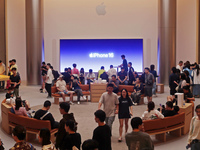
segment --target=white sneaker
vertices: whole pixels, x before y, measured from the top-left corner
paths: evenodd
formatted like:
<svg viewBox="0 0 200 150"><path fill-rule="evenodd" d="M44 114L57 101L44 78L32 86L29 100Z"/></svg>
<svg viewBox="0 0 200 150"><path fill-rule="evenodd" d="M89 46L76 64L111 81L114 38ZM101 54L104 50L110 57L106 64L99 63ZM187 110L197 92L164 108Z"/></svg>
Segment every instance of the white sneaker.
<svg viewBox="0 0 200 150"><path fill-rule="evenodd" d="M86 100L86 97L85 96L81 97L84 99L82 100Z"/></svg>
<svg viewBox="0 0 200 150"><path fill-rule="evenodd" d="M80 102L78 100L77 104L80 105Z"/></svg>
<svg viewBox="0 0 200 150"><path fill-rule="evenodd" d="M74 105L74 103L70 101L69 104Z"/></svg>

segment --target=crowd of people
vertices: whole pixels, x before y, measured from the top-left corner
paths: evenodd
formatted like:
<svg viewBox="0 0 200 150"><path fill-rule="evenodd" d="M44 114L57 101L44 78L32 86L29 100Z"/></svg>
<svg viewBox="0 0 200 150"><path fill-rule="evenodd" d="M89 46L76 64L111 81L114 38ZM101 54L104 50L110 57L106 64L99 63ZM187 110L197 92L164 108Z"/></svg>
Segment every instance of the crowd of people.
<svg viewBox="0 0 200 150"><path fill-rule="evenodd" d="M98 77L96 77L91 68L85 77L84 67L79 71L76 64L73 64L73 69L69 68L65 68L65 72L59 74L58 71L54 70L50 63L43 62L41 68L43 82L40 91L44 93L44 88L49 93L47 98L51 98L51 87L55 84L59 93L62 97L64 102L60 103L59 108L60 113L63 117L58 123L49 111L52 103L48 100L44 102L43 108L36 111L32 110L28 101L19 97L19 87L21 83L20 75L17 71L16 59L10 61L9 71L10 79L7 83L8 91L6 95L6 99L10 99L12 106L11 112L16 114L41 120L50 120L52 129L58 129L56 136L56 142L53 143L49 140L51 135L49 129L41 129L39 133L39 141L42 145L42 150L52 150L56 149L65 150L72 150L81 149L81 143L83 150L111 150L112 125L115 119L116 114L118 115L119 123L119 135L118 142L123 142L123 126L125 126L125 140L129 150L143 149L154 150L154 145L149 135L143 131L143 120L163 119L164 117L168 117L176 115L179 113L179 108L177 105L177 100L176 93L183 93L185 102L195 101L195 97L199 97L200 78L199 71L199 65L196 63L191 65L188 61L183 65L182 61L175 67L172 68L172 72L169 78L170 96L167 97L166 105L161 105L159 109L155 109L155 104L152 99L152 95L156 95L156 78L159 76L155 70L155 66L151 64L150 68L145 68L143 74L139 76L137 72L133 68L131 62L127 63L124 55L122 55L123 62L120 66L121 70L118 74L111 64L109 71L105 72L103 65L98 72ZM93 132L93 136L82 144L81 134L76 131L79 125L75 119L75 115L69 112L73 97L73 93L77 93L77 103L80 104L80 98L85 99L79 84L90 84L99 78L108 82L106 92L101 95L98 106L98 110L94 112L95 120L98 126ZM199 148L200 132L199 133L200 117L200 104L195 109L197 116L192 118L187 147L191 147L195 150L195 147ZM12 130L13 139L17 142L10 150L24 149L31 150L35 148L29 143L25 142L26 132L25 128L21 126L17 126ZM142 116L132 118L131 121L132 133L127 133L129 125L128 124L129 120L133 115L133 105L137 105L140 101L140 97L143 93L146 95L148 100L147 109ZM134 85L134 91L130 97L126 88L119 91L118 87L120 84L125 85ZM5 74L5 69L1 69L6 66L0 61L0 73ZM65 98L65 94L70 94L70 103L66 102ZM0 148L4 149L2 142L0 142ZM121 96L117 96L117 92L121 92ZM16 99L13 101L12 99L15 94ZM71 90L67 89L67 84L68 84ZM0 84L4 86L4 82Z"/></svg>

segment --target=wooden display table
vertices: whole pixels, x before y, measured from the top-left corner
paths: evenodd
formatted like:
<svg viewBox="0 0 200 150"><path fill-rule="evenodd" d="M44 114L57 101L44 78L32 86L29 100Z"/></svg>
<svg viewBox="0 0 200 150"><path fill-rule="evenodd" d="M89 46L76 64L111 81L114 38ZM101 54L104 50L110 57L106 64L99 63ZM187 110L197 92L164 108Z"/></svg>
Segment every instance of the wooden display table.
<svg viewBox="0 0 200 150"><path fill-rule="evenodd" d="M101 96L105 91L106 93L106 90L107 84L101 84L91 83L90 88L90 94L91 102L99 102Z"/></svg>
<svg viewBox="0 0 200 150"><path fill-rule="evenodd" d="M164 84L157 83L156 86L156 92L160 94L163 93L164 93Z"/></svg>
<svg viewBox="0 0 200 150"><path fill-rule="evenodd" d="M0 81L6 81L10 79L10 76L4 75L0 75Z"/></svg>
<svg viewBox="0 0 200 150"><path fill-rule="evenodd" d="M186 134L189 132L190 124L190 122L192 118L192 104L190 103L185 103L185 107L179 107L180 109L179 113L184 112L185 114L185 123L182 133L183 134L185 135Z"/></svg>
<svg viewBox="0 0 200 150"><path fill-rule="evenodd" d="M1 124L2 128L6 133L10 134L9 122L8 117L8 112L10 112L11 107L12 106L5 103L6 99L2 101L1 106L1 112L2 120Z"/></svg>

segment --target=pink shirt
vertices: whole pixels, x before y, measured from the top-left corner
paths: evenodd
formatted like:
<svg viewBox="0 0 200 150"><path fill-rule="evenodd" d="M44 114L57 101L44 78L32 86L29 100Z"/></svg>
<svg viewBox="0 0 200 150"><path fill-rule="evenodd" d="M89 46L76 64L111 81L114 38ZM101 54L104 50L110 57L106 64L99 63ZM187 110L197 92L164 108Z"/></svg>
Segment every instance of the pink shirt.
<svg viewBox="0 0 200 150"><path fill-rule="evenodd" d="M75 68L73 69L72 70L72 74L76 74L79 75L79 70Z"/></svg>
<svg viewBox="0 0 200 150"><path fill-rule="evenodd" d="M20 107L19 110L15 110L15 105L13 108L15 112L16 116L17 115L27 116L27 113L24 107Z"/></svg>

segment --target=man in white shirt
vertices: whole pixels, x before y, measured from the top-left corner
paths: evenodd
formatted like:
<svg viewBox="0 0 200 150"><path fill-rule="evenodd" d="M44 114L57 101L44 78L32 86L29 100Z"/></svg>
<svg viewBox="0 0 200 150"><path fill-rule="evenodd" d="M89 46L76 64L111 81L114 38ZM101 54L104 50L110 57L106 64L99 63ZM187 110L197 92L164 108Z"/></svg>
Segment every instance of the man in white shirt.
<svg viewBox="0 0 200 150"><path fill-rule="evenodd" d="M190 128L188 140L188 146L187 146L188 148L191 147L191 150L199 150L200 148L200 105L197 105L195 111L197 116L194 116L191 121L190 126Z"/></svg>
<svg viewBox="0 0 200 150"><path fill-rule="evenodd" d="M90 69L88 74L87 75L87 84L91 85L89 84L92 82L94 82L95 76L95 74L94 74L92 69Z"/></svg>
<svg viewBox="0 0 200 150"><path fill-rule="evenodd" d="M0 75L5 75L5 65L0 59ZM5 81L0 81L0 88L3 89L4 89Z"/></svg>
<svg viewBox="0 0 200 150"><path fill-rule="evenodd" d="M107 73L108 75L109 80L111 80L113 75L116 75L117 77L117 73L116 69L113 68L113 65L110 65L110 68Z"/></svg>
<svg viewBox="0 0 200 150"><path fill-rule="evenodd" d="M56 85L58 92L62 97L64 102L65 102L65 94L69 94L70 96L70 103L72 104L73 99L73 95L74 91L68 91L67 86L66 88L66 83L63 79L64 76L61 75L59 78L59 79L56 83Z"/></svg>
<svg viewBox="0 0 200 150"><path fill-rule="evenodd" d="M183 61L179 61L179 63L176 67L176 69L179 69L182 74L183 68Z"/></svg>
<svg viewBox="0 0 200 150"><path fill-rule="evenodd" d="M50 69L51 64L49 62L47 65L47 71L48 69L45 83L46 92L47 90L48 94L47 98L51 98L51 87L53 79L54 79L51 68Z"/></svg>

